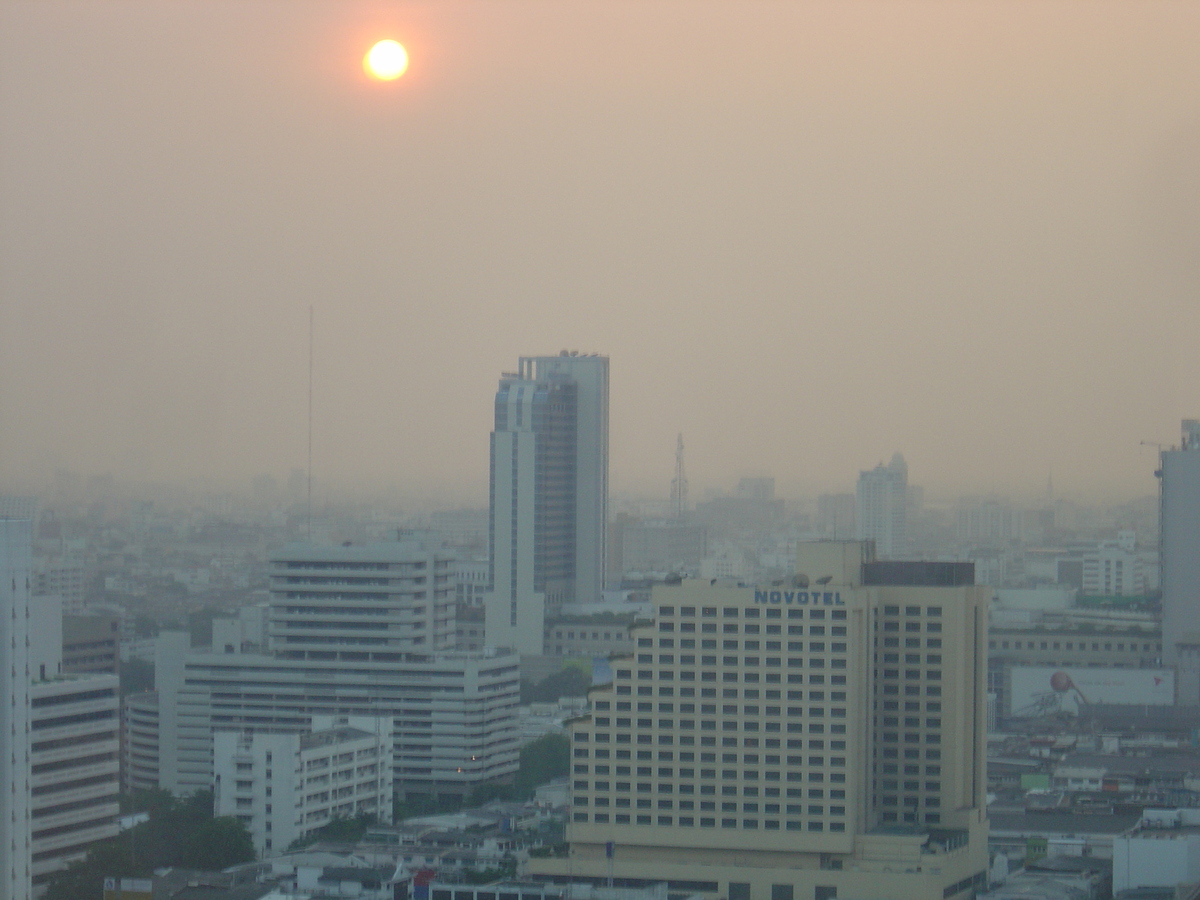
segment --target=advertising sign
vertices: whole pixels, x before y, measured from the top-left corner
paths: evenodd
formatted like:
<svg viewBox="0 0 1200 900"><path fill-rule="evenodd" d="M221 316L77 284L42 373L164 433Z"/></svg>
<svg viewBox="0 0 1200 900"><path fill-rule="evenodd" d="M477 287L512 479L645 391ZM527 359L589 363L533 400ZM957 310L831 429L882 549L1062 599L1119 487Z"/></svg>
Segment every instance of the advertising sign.
<svg viewBox="0 0 1200 900"><path fill-rule="evenodd" d="M1174 701L1174 671L1165 669L1070 668L1034 666L1013 666L1011 670L1010 714L1017 717L1032 717L1062 713L1076 715L1089 704L1119 704L1172 705Z"/></svg>

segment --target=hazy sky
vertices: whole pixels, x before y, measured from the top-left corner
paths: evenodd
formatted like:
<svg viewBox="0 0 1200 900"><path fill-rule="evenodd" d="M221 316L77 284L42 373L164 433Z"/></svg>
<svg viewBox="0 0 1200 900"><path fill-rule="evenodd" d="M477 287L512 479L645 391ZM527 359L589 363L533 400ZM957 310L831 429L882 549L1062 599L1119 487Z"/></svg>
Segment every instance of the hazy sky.
<svg viewBox="0 0 1200 900"><path fill-rule="evenodd" d="M0 487L43 477L57 467L136 478L248 478L305 466L309 305L316 309L315 473L327 483L447 485L483 503L495 379L521 355L594 350L611 356L612 477L615 490L667 492L677 431L684 432L693 491L769 472L785 492L850 489L858 472L903 451L913 480L933 491L1040 490L1051 470L1059 491L1120 496L1153 492L1154 453L1138 442L1176 440L1179 418L1200 415L1200 4L1193 2L496 2L32 2L5 3L0 20ZM384 36L409 47L410 73L388 86L364 78L361 55Z"/></svg>

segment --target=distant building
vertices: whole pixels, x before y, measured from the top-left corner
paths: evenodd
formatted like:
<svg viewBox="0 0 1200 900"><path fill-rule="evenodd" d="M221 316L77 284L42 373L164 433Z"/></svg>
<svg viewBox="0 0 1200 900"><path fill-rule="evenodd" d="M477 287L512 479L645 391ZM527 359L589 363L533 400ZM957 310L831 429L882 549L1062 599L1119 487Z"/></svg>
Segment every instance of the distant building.
<svg viewBox="0 0 1200 900"><path fill-rule="evenodd" d="M1165 664L1177 667L1178 703L1192 705L1200 703L1200 560L1200 420L1183 420L1180 447L1162 451L1160 458L1161 517L1160 554L1163 619L1163 655Z"/></svg>
<svg viewBox="0 0 1200 900"><path fill-rule="evenodd" d="M487 558L481 559L459 559L456 565L456 599L460 608L478 608L482 611L485 597L489 587L489 564Z"/></svg>
<svg viewBox="0 0 1200 900"><path fill-rule="evenodd" d="M856 498L854 494L842 493L840 494L823 494L818 497L818 506L816 524L817 531L824 537L836 540L845 540L856 534L855 517Z"/></svg>
<svg viewBox="0 0 1200 900"><path fill-rule="evenodd" d="M740 900L853 897L857 900L920 900L971 897L986 884L987 837L984 712L986 612L990 590L975 586L969 563L876 562L864 542L827 542L800 546L794 582L739 588L694 581L654 588L655 620L633 628L634 652L614 662L611 686L592 688L592 713L571 722L572 799L568 858L530 859L529 872L550 880L617 878L631 888L664 879L670 890Z"/></svg>
<svg viewBox="0 0 1200 900"><path fill-rule="evenodd" d="M875 469L861 472L857 485L855 518L858 538L874 542L879 559L895 559L903 556L907 551L908 468L902 455L897 452L887 466L880 464Z"/></svg>
<svg viewBox="0 0 1200 900"><path fill-rule="evenodd" d="M62 598L64 615L80 615L84 611L85 599L85 564L83 558L75 553L36 559L34 567L33 595L38 596L56 595Z"/></svg>
<svg viewBox="0 0 1200 900"><path fill-rule="evenodd" d="M124 791L151 790L160 787L159 751L159 694L154 692L127 695L123 700L122 719L122 780Z"/></svg>
<svg viewBox="0 0 1200 900"><path fill-rule="evenodd" d="M1006 502L990 498L960 501L955 512L956 537L959 544L964 546L1005 547L1022 537L1023 513Z"/></svg>
<svg viewBox="0 0 1200 900"><path fill-rule="evenodd" d="M1083 555L1082 580L1082 594L1094 596L1118 596L1129 597L1142 596L1147 589L1142 570L1142 561L1137 551L1135 532L1123 530L1116 541L1104 541Z"/></svg>
<svg viewBox="0 0 1200 900"><path fill-rule="evenodd" d="M491 592L486 602L486 639L489 646L514 649L524 655L540 655L546 618L553 618L564 603L596 603L604 587L607 530L609 394L609 360L601 356L564 353L554 357L521 357L517 372L502 375L496 395L490 454L490 490L489 550Z"/></svg>
<svg viewBox="0 0 1200 900"><path fill-rule="evenodd" d="M216 814L236 817L246 825L260 858L276 855L287 849L291 843L330 823L333 819L370 815L385 823L392 820L393 786L392 734L389 720L355 718L336 726L332 720L315 720L316 730L301 734L218 731L214 736L214 803Z"/></svg>
<svg viewBox="0 0 1200 900"><path fill-rule="evenodd" d="M621 531L623 572L642 573L666 572L693 575L698 574L701 560L707 555L708 541L708 527L700 523L693 524L677 520L652 520L627 524Z"/></svg>
<svg viewBox="0 0 1200 900"><path fill-rule="evenodd" d="M114 615L97 613L90 615L64 615L62 623L62 672L70 674L87 674L118 673L120 661L120 618Z"/></svg>

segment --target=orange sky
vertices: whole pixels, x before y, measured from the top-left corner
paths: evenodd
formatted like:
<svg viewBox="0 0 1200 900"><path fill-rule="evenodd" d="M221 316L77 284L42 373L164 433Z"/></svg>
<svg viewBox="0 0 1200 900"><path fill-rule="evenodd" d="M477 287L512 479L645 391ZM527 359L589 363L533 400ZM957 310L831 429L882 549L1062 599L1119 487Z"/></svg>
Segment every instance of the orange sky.
<svg viewBox="0 0 1200 900"><path fill-rule="evenodd" d="M596 350L612 357L612 479L617 491L667 492L677 431L684 433L694 491L770 472L785 493L850 488L858 471L902 450L914 481L933 491L1040 491L1051 468L1060 491L1115 497L1153 492L1153 456L1139 441L1175 439L1180 417L1200 415L1200 355L1193 350L1200 298L1200 6L1193 3L564 3L58 2L6 4L0 30L0 489L44 477L56 467L159 479L206 477L236 482L305 465L308 306L317 313L315 469L326 483L444 485L482 503L495 378L521 355ZM409 73L391 85L365 79L361 55L380 37L401 39L411 54Z"/></svg>

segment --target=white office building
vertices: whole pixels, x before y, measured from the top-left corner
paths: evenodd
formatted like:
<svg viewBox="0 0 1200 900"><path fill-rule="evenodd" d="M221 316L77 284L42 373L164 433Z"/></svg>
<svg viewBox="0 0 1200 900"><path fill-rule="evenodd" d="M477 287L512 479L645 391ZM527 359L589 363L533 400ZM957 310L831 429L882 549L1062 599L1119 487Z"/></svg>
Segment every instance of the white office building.
<svg viewBox="0 0 1200 900"><path fill-rule="evenodd" d="M603 591L607 541L609 361L606 357L563 352L560 356L520 358L517 372L502 375L495 401L495 420L490 449L489 553L491 593L485 603L485 629L488 646L514 649L525 655L541 655L546 621L565 603L598 601Z"/></svg>
<svg viewBox="0 0 1200 900"><path fill-rule="evenodd" d="M906 530L908 494L908 469L902 454L896 453L887 466L880 464L871 470L861 472L857 485L855 519L859 539L874 541L879 559L895 559L903 557L907 550Z"/></svg>
<svg viewBox="0 0 1200 900"><path fill-rule="evenodd" d="M1095 548L1084 554L1082 568L1082 594L1095 596L1142 596L1146 590L1141 558L1137 552L1135 531L1121 531L1116 541L1101 541Z"/></svg>
<svg viewBox="0 0 1200 900"><path fill-rule="evenodd" d="M314 716L347 716L388 717L394 722L394 780L403 799L462 797L479 783L510 776L516 771L519 747L519 659L512 654L487 655L450 652L412 661L347 664L339 661L295 661L257 654L215 653L206 648L189 651L185 633L160 634L156 665L157 699L157 711L139 710L139 726L146 731L146 743L157 747L158 785L179 795L211 786L213 775L213 728L308 732Z"/></svg>
<svg viewBox="0 0 1200 900"><path fill-rule="evenodd" d="M371 814L384 823L392 820L393 789L392 728L389 719L350 718L340 723L322 717L314 720L315 730L302 734L251 732L217 732L214 736L214 802L217 815L234 816L247 826L260 858L284 852L292 842L338 819Z"/></svg>
<svg viewBox="0 0 1200 900"><path fill-rule="evenodd" d="M271 589L264 648L246 636L258 629L259 616L231 619L214 629L214 646L191 649L186 633L160 634L155 654L157 696L146 696L127 704L127 727L139 736L142 764L135 777L145 779L156 769L159 786L181 795L213 784L213 730L307 733L316 716L384 717L393 723L395 785L403 798L460 798L479 783L509 776L516 770L518 753L519 659L511 654L457 652L454 647L455 578L452 554L417 541L329 547L293 544L271 558Z"/></svg>
<svg viewBox="0 0 1200 900"><path fill-rule="evenodd" d="M29 714L29 625L32 572L32 502L26 510L18 503L0 503L0 646L3 650L3 662L0 666L0 765L0 895L11 900L29 900L31 893Z"/></svg>
<svg viewBox="0 0 1200 900"><path fill-rule="evenodd" d="M120 709L118 676L111 674L54 677L34 682L30 688L31 770L31 829L32 879L36 897L54 873L83 858L94 842L113 837L118 833L120 774Z"/></svg>

